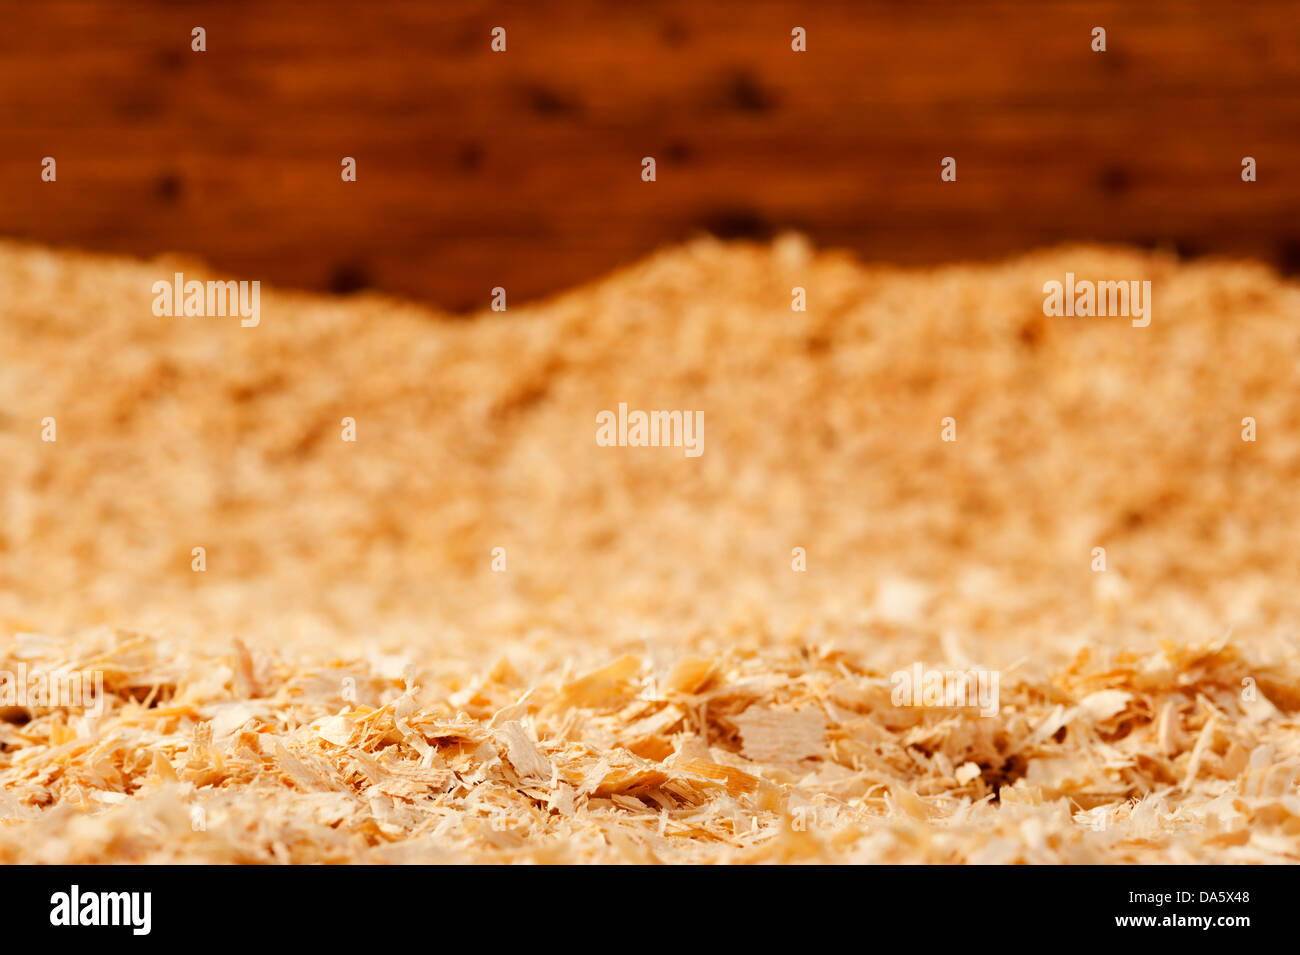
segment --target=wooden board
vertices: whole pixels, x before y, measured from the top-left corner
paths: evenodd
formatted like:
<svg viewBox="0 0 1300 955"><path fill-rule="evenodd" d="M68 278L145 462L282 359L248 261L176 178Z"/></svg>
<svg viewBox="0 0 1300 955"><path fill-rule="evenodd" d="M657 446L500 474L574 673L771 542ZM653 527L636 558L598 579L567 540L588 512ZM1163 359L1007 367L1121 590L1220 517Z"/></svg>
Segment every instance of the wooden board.
<svg viewBox="0 0 1300 955"><path fill-rule="evenodd" d="M1050 242L1097 239L1262 257L1292 272L1300 268L1300 17L1291 3L1216 4L1170 0L1082 3L824 3L811 10L772 1L502 4L265 0L216 4L47 0L8 8L0 45L0 234L140 256L180 249L237 276L336 292L372 287L460 310L482 307L498 284L517 302L593 278L660 245L706 229L725 236L761 236L786 227L805 229L819 245L850 247L868 259L908 263L991 257ZM958 158L958 182L939 182L942 156ZM341 157L358 158L359 182L340 181ZM490 52L490 29L507 27L508 52ZM208 52L190 52L190 28L207 29ZM790 29L808 30L808 53L790 51ZM1259 182L1240 181L1241 158L1259 162ZM1089 49L1094 25L1108 29L1108 52ZM58 160L58 182L38 178L44 155ZM658 182L641 182L640 159L658 160Z"/></svg>

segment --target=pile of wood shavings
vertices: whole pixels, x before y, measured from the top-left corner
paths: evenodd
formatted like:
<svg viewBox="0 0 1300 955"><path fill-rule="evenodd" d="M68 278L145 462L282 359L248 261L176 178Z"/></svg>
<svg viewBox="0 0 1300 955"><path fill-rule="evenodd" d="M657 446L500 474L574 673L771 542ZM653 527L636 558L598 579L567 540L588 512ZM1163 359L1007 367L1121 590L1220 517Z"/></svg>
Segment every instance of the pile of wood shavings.
<svg viewBox="0 0 1300 955"><path fill-rule="evenodd" d="M803 861L1032 863L1142 861L1156 855L1173 862L1295 862L1299 824L1300 732L1269 696L1293 712L1300 704L1293 673L1252 668L1230 646L1168 647L1156 657L1084 653L1048 680L1007 673L998 717L891 705L889 680L837 650L742 652L679 659L662 674L632 654L583 674L554 672L526 681L505 661L464 684L445 685L435 671L386 676L363 662L295 666L242 649L228 657L190 658L151 639L106 634L77 648L108 674L109 706L95 722L50 710L21 725L2 724L5 754L0 855L5 861L419 862L774 862ZM18 641L18 655L34 666L67 663L68 645L28 636ZM1261 684L1255 703L1242 703L1241 681L1248 676Z"/></svg>
<svg viewBox="0 0 1300 955"><path fill-rule="evenodd" d="M0 623L0 670L98 672L108 693L102 715L36 706L0 710L0 857L7 861L540 861L1275 862L1300 858L1296 548L1300 459L1298 291L1260 267L1091 248L1056 249L997 265L906 271L865 267L787 237L767 247L697 241L552 301L459 321L377 298L336 301L264 290L262 325L153 318L150 285L193 263L134 262L3 246L0 400ZM1154 322L1044 318L1041 284L1064 275L1153 279ZM704 410L705 455L595 446L595 414L618 405ZM999 670L1000 712L893 706L890 674L916 664ZM358 443L338 440L341 417L357 419ZM1243 416L1259 420L1259 442L1240 441ZM789 310L794 285L808 289L809 312ZM940 443L940 420L957 419L958 442ZM39 440L44 417L58 420L58 442ZM191 571L192 547L207 548L207 570ZM1107 547L1108 570L1092 570L1092 547ZM509 555L505 573L491 570L493 547ZM807 571L792 570L792 548L807 550Z"/></svg>

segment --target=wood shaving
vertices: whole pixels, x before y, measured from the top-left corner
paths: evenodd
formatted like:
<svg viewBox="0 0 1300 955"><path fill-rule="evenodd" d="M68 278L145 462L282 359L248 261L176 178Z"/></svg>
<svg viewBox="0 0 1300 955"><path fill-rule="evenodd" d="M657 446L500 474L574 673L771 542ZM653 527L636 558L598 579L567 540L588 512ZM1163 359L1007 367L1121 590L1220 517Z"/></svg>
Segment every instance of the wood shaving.
<svg viewBox="0 0 1300 955"><path fill-rule="evenodd" d="M1296 644L1300 462L1300 290L1260 266L1086 247L1051 249L999 264L915 270L868 267L786 236L767 246L695 240L553 300L460 321L377 296L335 300L263 289L261 324L153 317L148 288L175 271L206 278L192 261L137 262L1 244L0 381L0 671L101 677L101 707L0 702L0 862L214 862L222 863L613 862L1232 863L1300 861L1300 667ZM1041 286L1067 272L1153 281L1153 323L1044 317ZM705 452L597 446L594 416L619 405L703 410ZM918 664L941 671L991 669L1000 675L997 711L893 703L891 677ZM791 311L791 287L807 289L808 312ZM1257 419L1258 441L1240 440L1243 417ZM356 420L357 442L340 440L343 418ZM947 416L957 420L957 441L939 440ZM44 418L57 421L57 441L41 441ZM1107 570L1092 569L1094 547L1107 548Z"/></svg>

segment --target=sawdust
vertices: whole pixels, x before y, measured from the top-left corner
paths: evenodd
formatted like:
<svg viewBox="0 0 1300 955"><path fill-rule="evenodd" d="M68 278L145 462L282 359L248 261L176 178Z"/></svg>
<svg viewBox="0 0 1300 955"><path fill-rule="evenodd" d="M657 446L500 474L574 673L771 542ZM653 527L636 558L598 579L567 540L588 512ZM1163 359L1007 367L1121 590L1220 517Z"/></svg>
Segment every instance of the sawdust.
<svg viewBox="0 0 1300 955"><path fill-rule="evenodd" d="M908 271L866 267L786 237L767 247L696 241L551 301L463 321L375 297L333 301L264 289L258 327L220 318L154 318L149 287L175 272L207 277L190 261L127 262L8 244L0 248L0 464L0 671L100 679L103 706L6 705L0 709L0 859L7 861L421 862L542 861L1294 862L1300 856L1297 490L1300 486L1300 291L1255 264L1183 263L1163 255L1078 247L1046 251L1001 264ZM1066 273L1152 280L1154 321L1043 317L1041 285ZM619 405L704 412L705 453L596 445L596 414ZM892 674L915 666L998 672L998 710L894 705ZM808 312L791 312L791 287L808 289ZM1257 419L1258 441L1241 440L1243 417ZM357 442L341 440L342 418L356 419ZM41 441L44 418L57 422L57 441ZM950 415L958 440L939 440Z"/></svg>

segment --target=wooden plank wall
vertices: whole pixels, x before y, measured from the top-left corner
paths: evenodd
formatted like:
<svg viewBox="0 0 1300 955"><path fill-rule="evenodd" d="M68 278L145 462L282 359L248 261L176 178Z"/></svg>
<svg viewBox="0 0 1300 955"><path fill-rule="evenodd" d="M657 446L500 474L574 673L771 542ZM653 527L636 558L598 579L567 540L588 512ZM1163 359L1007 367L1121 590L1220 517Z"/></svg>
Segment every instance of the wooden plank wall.
<svg viewBox="0 0 1300 955"><path fill-rule="evenodd" d="M143 256L170 249L195 253L232 275L336 292L372 287L461 310L484 306L494 285L505 285L515 302L576 284L702 229L728 236L762 236L787 226L804 229L821 245L850 247L868 259L910 263L989 258L1045 243L1089 239L1172 246L1187 254L1251 254L1300 271L1300 4L1287 0L1242 3L1163 0L1096 2L704 2L697 0L485 4L421 0L234 0L224 3L43 0L6 6L0 41L0 234ZM1243 184L1239 164L1246 154L1259 160L1259 182ZM790 29L798 24L808 31L808 53L790 52ZM342 156L358 158L359 182L340 182ZM958 159L958 183L940 183L939 160ZM39 182L42 156L58 159L58 182ZM207 28L208 52L190 52L190 28ZM658 182L640 182L640 159L658 159ZM508 52L490 52L489 31L507 28ZM1107 28L1108 52L1090 51L1090 30Z"/></svg>

